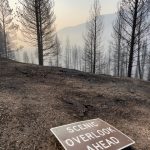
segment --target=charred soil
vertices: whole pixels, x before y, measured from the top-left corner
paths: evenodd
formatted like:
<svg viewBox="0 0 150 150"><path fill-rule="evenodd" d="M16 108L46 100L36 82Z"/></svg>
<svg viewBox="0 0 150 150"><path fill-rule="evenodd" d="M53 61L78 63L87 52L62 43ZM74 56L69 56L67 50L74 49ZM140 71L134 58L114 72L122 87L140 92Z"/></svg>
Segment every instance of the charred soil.
<svg viewBox="0 0 150 150"><path fill-rule="evenodd" d="M141 150L150 150L150 82L143 81L125 78L120 78L103 75L95 75L74 70L52 67L43 67L35 65L24 64L9 60L4 59L0 59L0 150L64 150L49 130L50 128L74 122L97 118L100 118L119 129L133 139L137 143L130 149Z"/></svg>

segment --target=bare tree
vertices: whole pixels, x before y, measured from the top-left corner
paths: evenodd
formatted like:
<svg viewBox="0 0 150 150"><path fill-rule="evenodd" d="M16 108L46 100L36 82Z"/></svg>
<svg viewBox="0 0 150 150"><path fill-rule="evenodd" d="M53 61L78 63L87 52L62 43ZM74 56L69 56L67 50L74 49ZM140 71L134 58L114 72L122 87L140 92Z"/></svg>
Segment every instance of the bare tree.
<svg viewBox="0 0 150 150"><path fill-rule="evenodd" d="M55 43L54 52L53 53L55 54L53 54L56 58L56 65L58 68L60 61L61 47L60 41L57 35L55 37Z"/></svg>
<svg viewBox="0 0 150 150"><path fill-rule="evenodd" d="M148 45L147 40L147 30L143 31L142 32L143 28L144 25L144 27L147 26L147 29L150 27L150 25L149 27L150 23L147 22L147 19L146 21L144 15L143 17L144 13L143 14L144 9L141 13L139 18L140 20L138 24L138 33L137 42L138 40L137 45L137 60L136 75L135 73L136 78L140 77L138 78L143 79L145 66L146 60L147 49Z"/></svg>
<svg viewBox="0 0 150 150"><path fill-rule="evenodd" d="M0 25L0 56L3 56L4 52L4 43L3 45L4 41L3 32L1 24Z"/></svg>
<svg viewBox="0 0 150 150"><path fill-rule="evenodd" d="M54 46L55 44L54 40L55 34L55 25L54 27L55 17L53 8L54 6L54 2L51 0L20 0L20 4L23 5L19 8L18 12L21 24L22 24L22 26L21 30L23 34L27 41L38 48L38 53L39 65L43 65L43 57L48 55L51 54L51 50Z"/></svg>
<svg viewBox="0 0 150 150"><path fill-rule="evenodd" d="M71 68L71 47L69 38L67 38L66 41L65 54L65 62L66 68Z"/></svg>
<svg viewBox="0 0 150 150"><path fill-rule="evenodd" d="M87 28L88 30L87 35L84 36L85 45L84 50L84 58L83 58L86 64L85 67L86 65L86 70L92 73L93 71L93 36L92 29L91 31L89 27L87 23Z"/></svg>
<svg viewBox="0 0 150 150"><path fill-rule="evenodd" d="M23 59L25 63L29 63L29 58L27 53L26 50L23 54Z"/></svg>
<svg viewBox="0 0 150 150"><path fill-rule="evenodd" d="M6 58L8 54L9 44L10 41L8 41L9 33L12 27L12 23L11 25L13 19L12 16L12 11L13 11L10 7L8 0L1 0L0 3L0 22L3 34L3 40L4 54Z"/></svg>
<svg viewBox="0 0 150 150"><path fill-rule="evenodd" d="M106 74L111 75L111 70L112 64L111 66L112 59L112 55L111 57L112 53L112 49L111 46L109 46L108 53L106 56L107 63L106 66Z"/></svg>
<svg viewBox="0 0 150 150"><path fill-rule="evenodd" d="M150 81L150 51L148 54L148 58L147 71L147 80Z"/></svg>
<svg viewBox="0 0 150 150"><path fill-rule="evenodd" d="M121 76L122 74L122 73L124 66L123 67L124 62L123 64L124 58L124 48L125 50L123 38L124 34L125 24L123 18L122 20L123 11L122 7L120 7L117 14L117 18L113 26L113 35L112 33L113 41L111 43L112 47L111 45L114 55L114 59L113 57L114 64L115 70L114 68L115 73L114 74L118 76Z"/></svg>
<svg viewBox="0 0 150 150"><path fill-rule="evenodd" d="M141 68L140 73L140 79L144 79L145 67L146 66L147 54L148 50L147 41L144 41L143 45L142 46L142 50L143 48L141 58L141 64L140 62L141 67L139 68Z"/></svg>
<svg viewBox="0 0 150 150"><path fill-rule="evenodd" d="M86 48L85 46L83 51L82 58L83 63L84 61L83 68L84 66L83 71L86 72L87 72L87 61L86 52Z"/></svg>
<svg viewBox="0 0 150 150"><path fill-rule="evenodd" d="M104 58L104 54L102 50L101 52L101 48L97 53L97 67L96 65L98 74L106 73L105 72L105 68L106 70L105 66L106 68L106 55Z"/></svg>
<svg viewBox="0 0 150 150"><path fill-rule="evenodd" d="M138 38L140 34L141 37L145 34L149 27L150 23L145 20L147 19L150 7L149 4L149 0L122 0L121 6L123 10L123 13L121 13L121 16L124 21L126 25L126 28L124 28L125 36L123 36L124 41L125 40L129 47L129 56L128 73L128 77L130 77L132 76L132 72L134 60L135 53L137 48L137 44L139 43ZM140 31L139 28L139 24L141 24Z"/></svg>
<svg viewBox="0 0 150 150"><path fill-rule="evenodd" d="M78 69L78 54L79 56L78 52L78 48L75 44L75 46L73 46L72 51L72 57L73 67L74 69Z"/></svg>
<svg viewBox="0 0 150 150"><path fill-rule="evenodd" d="M101 15L101 8L99 0L94 0L94 2L91 9L90 14L90 18L88 23L87 24L87 33L85 37L84 36L85 42L85 49L89 66L90 69L92 73L96 73L96 69L97 63L98 58L97 58L100 52L99 52L101 49L101 44L103 29L103 23Z"/></svg>

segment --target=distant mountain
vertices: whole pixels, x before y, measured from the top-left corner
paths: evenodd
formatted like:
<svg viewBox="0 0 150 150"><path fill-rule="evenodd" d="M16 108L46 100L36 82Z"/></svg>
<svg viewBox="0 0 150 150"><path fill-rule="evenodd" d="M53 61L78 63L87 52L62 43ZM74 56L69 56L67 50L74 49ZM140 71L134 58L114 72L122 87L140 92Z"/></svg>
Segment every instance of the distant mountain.
<svg viewBox="0 0 150 150"><path fill-rule="evenodd" d="M67 27L59 31L58 30L58 35L63 46L64 48L66 41L66 39L69 38L72 45L77 44L79 46L83 47L84 44L83 35L86 31L86 23L81 24L76 26L71 27ZM112 25L116 18L116 14L109 14L101 16L103 17L104 26L103 41L104 48L106 49L108 48L108 44L111 39L112 27Z"/></svg>
<svg viewBox="0 0 150 150"><path fill-rule="evenodd" d="M66 39L69 38L70 40L71 45L77 44L79 46L83 47L84 45L83 34L85 33L86 29L86 21L85 23L75 26L71 27L67 27L63 29L58 31L58 35L60 39L62 46L65 47L66 43ZM107 50L108 48L109 42L111 39L112 28L112 24L116 17L116 15L114 14L110 14L106 15L103 15L104 26L103 41L104 49ZM26 53L26 51L29 58L29 62L32 63L36 64L38 63L37 54L37 49L34 47L30 47L24 46L26 47L22 50L15 53L16 58L15 58L17 61L24 62L24 53ZM62 62L64 62L63 60L65 56L64 51L63 49L62 54ZM47 66L47 63L46 64Z"/></svg>

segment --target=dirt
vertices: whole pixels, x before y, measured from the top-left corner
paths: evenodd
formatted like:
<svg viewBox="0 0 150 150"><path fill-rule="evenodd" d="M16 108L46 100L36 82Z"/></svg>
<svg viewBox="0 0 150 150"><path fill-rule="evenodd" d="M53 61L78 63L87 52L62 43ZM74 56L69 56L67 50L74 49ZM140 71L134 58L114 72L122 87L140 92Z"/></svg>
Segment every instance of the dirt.
<svg viewBox="0 0 150 150"><path fill-rule="evenodd" d="M79 71L53 67L43 67L35 65L24 64L13 61L0 58L0 150L64 150L51 132L50 133L50 128L74 122L97 118L100 118L114 126L129 136L136 142L130 149L139 150L150 150L150 82L143 81L125 78L120 78L103 75L93 75L88 73L84 73Z"/></svg>

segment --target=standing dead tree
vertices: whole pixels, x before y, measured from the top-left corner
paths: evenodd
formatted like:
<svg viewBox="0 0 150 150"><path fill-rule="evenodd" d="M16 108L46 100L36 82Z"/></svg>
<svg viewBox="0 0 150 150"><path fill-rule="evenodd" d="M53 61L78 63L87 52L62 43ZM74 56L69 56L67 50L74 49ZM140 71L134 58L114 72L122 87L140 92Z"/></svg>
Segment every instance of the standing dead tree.
<svg viewBox="0 0 150 150"><path fill-rule="evenodd" d="M150 81L150 51L148 54L148 58L147 71L147 80Z"/></svg>
<svg viewBox="0 0 150 150"><path fill-rule="evenodd" d="M86 47L84 47L82 57L82 61L84 62L83 67L83 71L86 72L87 72L87 62L86 51Z"/></svg>
<svg viewBox="0 0 150 150"><path fill-rule="evenodd" d="M113 32L112 36L113 40L111 43L111 46L113 51L113 55L114 59L113 57L114 69L114 75L121 76L125 76L125 65L127 62L125 64L125 57L127 54L127 48L125 48L125 45L123 37L124 35L125 24L123 18L122 20L123 12L122 7L120 6L117 16L117 18L113 26Z"/></svg>
<svg viewBox="0 0 150 150"><path fill-rule="evenodd" d="M20 0L20 4L23 5L19 8L18 12L20 23L22 24L21 29L21 30L23 34L26 39L26 41L30 43L38 48L38 53L39 65L43 65L43 57L48 55L51 54L51 50L54 48L55 42L55 25L54 27L55 17L53 8L54 6L54 2L51 0Z"/></svg>
<svg viewBox="0 0 150 150"><path fill-rule="evenodd" d="M145 68L148 57L147 55L148 51L148 47L147 40L145 41L143 41L142 45L140 41L140 44L137 44L141 46L139 47L138 45L137 56L137 63L135 76L136 78L140 77L138 78L143 79L144 78Z"/></svg>
<svg viewBox="0 0 150 150"><path fill-rule="evenodd" d="M12 19L13 21L12 15L12 11L13 11L10 7L8 0L1 0L0 3L0 22L1 28L3 35L3 44L2 42L4 50L3 56L4 55L6 57L8 56L9 44L10 40L9 42L9 35L10 37L9 33L12 27Z"/></svg>
<svg viewBox="0 0 150 150"><path fill-rule="evenodd" d="M98 54L100 54L101 47L101 43L103 31L103 23L101 15L101 7L99 1L100 0L94 0L94 2L91 9L90 14L89 22L87 24L87 32L85 37L84 38L85 42L85 46L86 60L88 63L89 68L90 72L94 73L95 75L96 71L97 64L98 58Z"/></svg>
<svg viewBox="0 0 150 150"><path fill-rule="evenodd" d="M84 55L83 60L84 60L86 65L84 66L86 67L85 70L87 70L89 72L93 73L93 33L91 29L89 27L87 23L88 32L84 38L85 44L84 51Z"/></svg>
<svg viewBox="0 0 150 150"><path fill-rule="evenodd" d="M125 40L129 47L129 55L128 72L128 77L131 77L132 75L133 66L135 55L137 48L137 46L139 43L138 39L140 34L141 37L140 38L145 34L149 27L149 23L147 23L147 19L150 7L149 4L149 0L122 0L121 6L123 10L123 13L121 13L121 16L126 25L126 28L124 28L125 35L123 37L124 41ZM141 27L138 26L141 24Z"/></svg>
<svg viewBox="0 0 150 150"><path fill-rule="evenodd" d="M23 54L23 59L24 63L29 63L29 58L27 53L26 50Z"/></svg>
<svg viewBox="0 0 150 150"><path fill-rule="evenodd" d="M71 55L71 51L72 51L69 38L67 38L66 41L65 54L65 62L66 68L71 68L71 60L72 62Z"/></svg>
<svg viewBox="0 0 150 150"><path fill-rule="evenodd" d="M81 69L85 70L82 68L84 65L82 63L82 58L83 54L82 56L82 51L80 47L81 46L74 45L72 48L72 63L73 69L79 70L83 70Z"/></svg>
<svg viewBox="0 0 150 150"><path fill-rule="evenodd" d="M4 53L4 44L3 46L4 41L3 32L1 24L0 25L0 55L1 57Z"/></svg>
<svg viewBox="0 0 150 150"><path fill-rule="evenodd" d="M79 57L78 48L75 44L75 46L73 46L72 51L72 59L73 65L73 69L78 69L79 63L78 59L79 59L78 55Z"/></svg>
<svg viewBox="0 0 150 150"><path fill-rule="evenodd" d="M55 45L53 55L54 56L56 57L56 66L58 67L60 64L60 58L61 50L61 46L60 41L57 35L55 37Z"/></svg>
<svg viewBox="0 0 150 150"><path fill-rule="evenodd" d="M105 56L106 58L107 63L106 64L106 70L105 74L111 75L111 70L112 64L111 66L112 62L112 51L113 51L111 46L109 46L108 51L108 53L104 55L107 55Z"/></svg>
<svg viewBox="0 0 150 150"><path fill-rule="evenodd" d="M148 33L147 35L149 28L150 30L150 22L148 17L149 9L150 6L146 5L145 4L145 9L143 8L140 13L138 23L137 34L138 32L137 39L137 50L135 51L136 53L137 61L136 72L135 76L141 78L139 79L143 79L145 66L147 54L148 45L147 41ZM146 10L146 15L145 13ZM144 31L142 30L145 29Z"/></svg>

